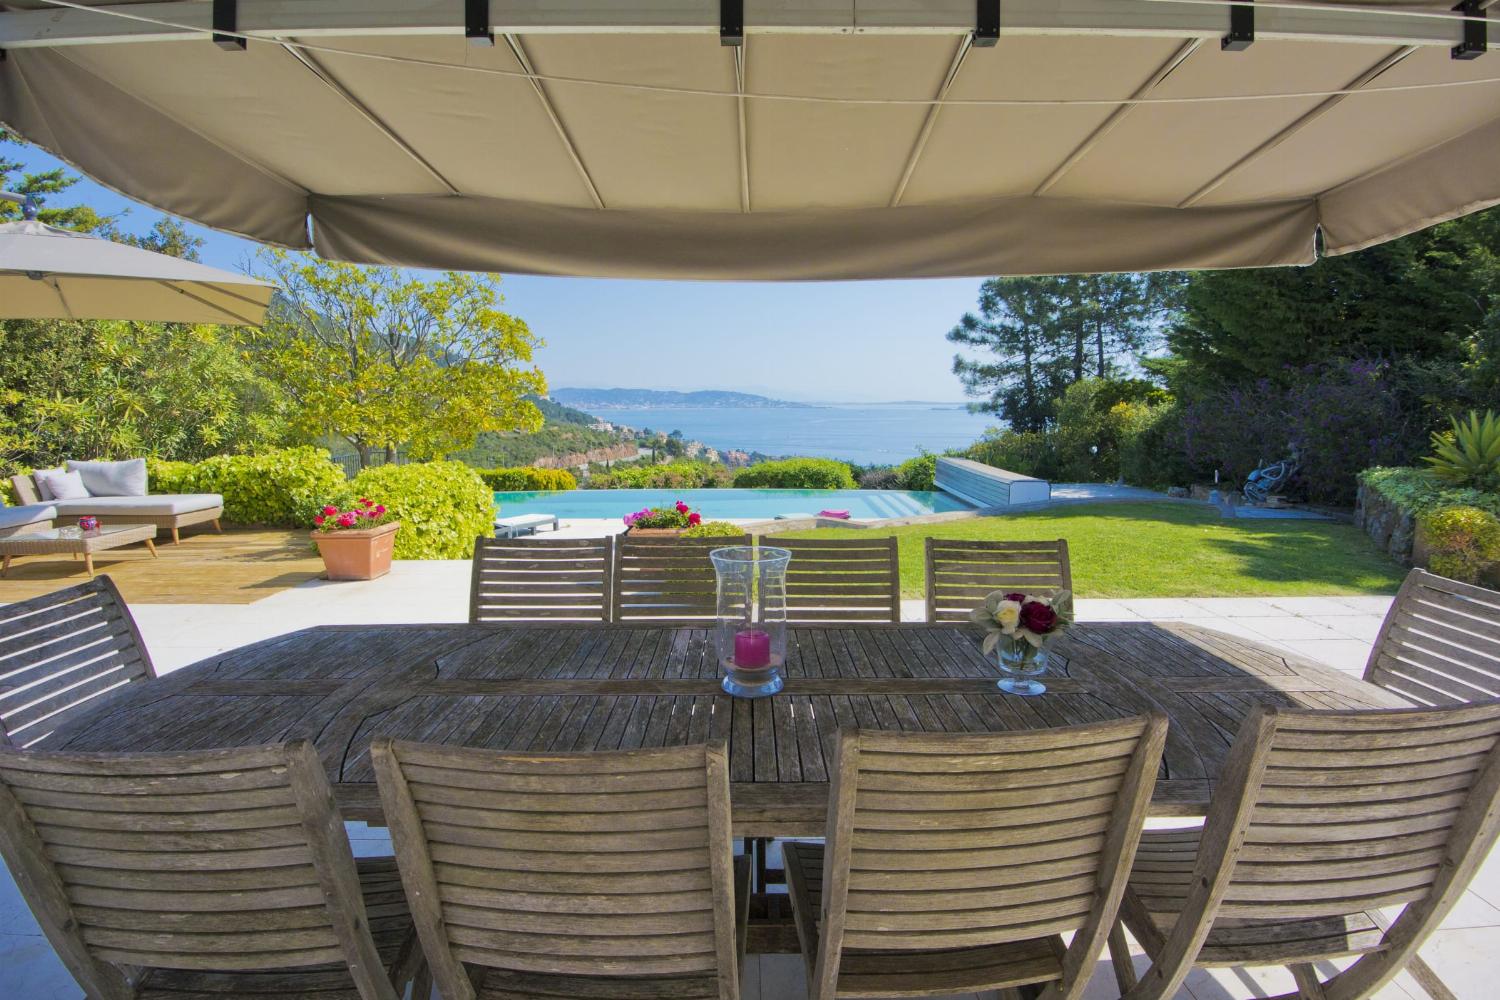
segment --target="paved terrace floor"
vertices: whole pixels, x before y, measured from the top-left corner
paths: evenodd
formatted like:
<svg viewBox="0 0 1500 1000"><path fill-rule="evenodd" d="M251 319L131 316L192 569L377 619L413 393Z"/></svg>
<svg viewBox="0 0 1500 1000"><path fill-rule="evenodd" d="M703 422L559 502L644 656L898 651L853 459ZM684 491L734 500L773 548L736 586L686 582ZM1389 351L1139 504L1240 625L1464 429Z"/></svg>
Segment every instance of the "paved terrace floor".
<svg viewBox="0 0 1500 1000"><path fill-rule="evenodd" d="M103 558L100 569L119 579L159 670L165 673L226 649L317 624L463 621L466 617L469 569L465 561L398 561L389 577L364 583L333 583L313 578L318 568L300 533L243 533L161 546L162 557L154 567L143 553L126 550L114 564ZM1340 595L1336 597L1078 600L1078 614L1085 620L1182 620L1263 642L1359 675L1391 598ZM1500 959L1500 857L1487 863L1467 895L1422 952L1461 1000L1490 1000L1500 994L1494 983ZM73 1000L83 995L56 958L8 876L0 874L0 997L21 1000ZM1195 971L1176 1000L1230 1000L1271 996L1295 989L1290 975L1278 968ZM744 1000L791 1000L806 996L802 961L797 955L750 956L744 971ZM17 564L12 580L0 581L0 603L83 580L82 571L70 562L29 559ZM220 565L193 571L193 579L159 586L169 559L189 565L196 553L224 551ZM389 843L382 831L350 823L350 833L359 854L389 854ZM1100 963L1085 995L1088 1000L1118 997L1107 961ZM1422 1000L1427 995L1405 975L1377 995L1382 1000ZM903 601L903 615L911 621L922 618L921 601ZM598 531L593 525L570 524L565 532ZM235 549L251 558L237 560L226 555Z"/></svg>

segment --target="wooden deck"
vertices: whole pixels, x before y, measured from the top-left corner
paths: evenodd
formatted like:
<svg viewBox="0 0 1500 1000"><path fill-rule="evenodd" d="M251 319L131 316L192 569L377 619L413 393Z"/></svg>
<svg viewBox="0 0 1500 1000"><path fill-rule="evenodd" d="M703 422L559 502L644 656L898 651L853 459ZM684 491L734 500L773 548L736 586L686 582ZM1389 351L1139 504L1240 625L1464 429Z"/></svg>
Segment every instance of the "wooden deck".
<svg viewBox="0 0 1500 1000"><path fill-rule="evenodd" d="M323 565L304 530L226 528L222 536L206 526L189 528L178 545L158 539L156 560L142 544L95 553L95 572L111 576L129 603L247 604L322 575ZM83 562L65 555L17 556L7 577L0 580L0 604L36 597L86 581Z"/></svg>

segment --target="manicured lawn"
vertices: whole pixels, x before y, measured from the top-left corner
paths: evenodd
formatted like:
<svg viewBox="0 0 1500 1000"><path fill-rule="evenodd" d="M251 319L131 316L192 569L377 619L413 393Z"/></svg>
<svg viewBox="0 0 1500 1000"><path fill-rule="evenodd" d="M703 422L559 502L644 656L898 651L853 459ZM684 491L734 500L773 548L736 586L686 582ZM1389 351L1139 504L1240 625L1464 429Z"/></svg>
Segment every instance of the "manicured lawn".
<svg viewBox="0 0 1500 1000"><path fill-rule="evenodd" d="M896 535L900 540L903 596L923 596L923 537L1035 540L1065 538L1069 544L1075 590L1080 597L1271 596L1395 593L1405 570L1376 550L1365 535L1350 525L1323 521L1223 519L1212 509L1197 505L1145 502L1069 506L1041 512L872 531L870 535ZM796 537L849 537L854 533L840 528L798 533Z"/></svg>

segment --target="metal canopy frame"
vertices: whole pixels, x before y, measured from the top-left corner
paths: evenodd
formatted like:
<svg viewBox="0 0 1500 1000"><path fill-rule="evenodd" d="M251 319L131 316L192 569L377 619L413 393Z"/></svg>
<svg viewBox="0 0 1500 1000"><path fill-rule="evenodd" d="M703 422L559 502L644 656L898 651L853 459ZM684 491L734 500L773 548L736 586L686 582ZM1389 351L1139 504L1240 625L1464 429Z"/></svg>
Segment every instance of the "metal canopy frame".
<svg viewBox="0 0 1500 1000"><path fill-rule="evenodd" d="M290 38L477 34L467 17L476 6L463 0L237 0L236 33L271 40ZM0 49L208 39L214 34L213 5L186 1L0 11ZM1062 7L1053 0L1006 0L1003 29L1006 35L1124 35L1216 39L1225 37L1235 4L1152 0L1078 0ZM1469 47L1485 24L1466 24L1464 15L1453 11L1292 6L1262 1L1254 6L1256 39L1296 39L1421 46ZM917 32L972 34L976 27L976 0L911 0L905 3L808 0L791 5L781 0L743 0L744 32L850 33ZM653 0L649 3L602 4L595 0L550 0L546 5L489 5L489 33L679 32L721 34L725 26L722 0ZM1485 22L1498 20L1495 0L1475 0L1471 17Z"/></svg>

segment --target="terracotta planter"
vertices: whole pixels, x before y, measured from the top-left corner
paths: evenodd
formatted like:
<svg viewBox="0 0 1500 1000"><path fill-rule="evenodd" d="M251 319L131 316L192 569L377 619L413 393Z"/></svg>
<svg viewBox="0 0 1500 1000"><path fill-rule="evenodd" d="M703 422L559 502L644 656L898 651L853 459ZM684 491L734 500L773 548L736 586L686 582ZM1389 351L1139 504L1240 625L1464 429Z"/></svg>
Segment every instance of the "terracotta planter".
<svg viewBox="0 0 1500 1000"><path fill-rule="evenodd" d="M642 528L630 527L624 533L634 538L669 538L680 537L686 529L674 528Z"/></svg>
<svg viewBox="0 0 1500 1000"><path fill-rule="evenodd" d="M313 531L310 535L315 541L325 564L328 580L371 580L385 575L390 571L395 535L400 526L400 522L392 522L370 529L338 530L329 532Z"/></svg>

